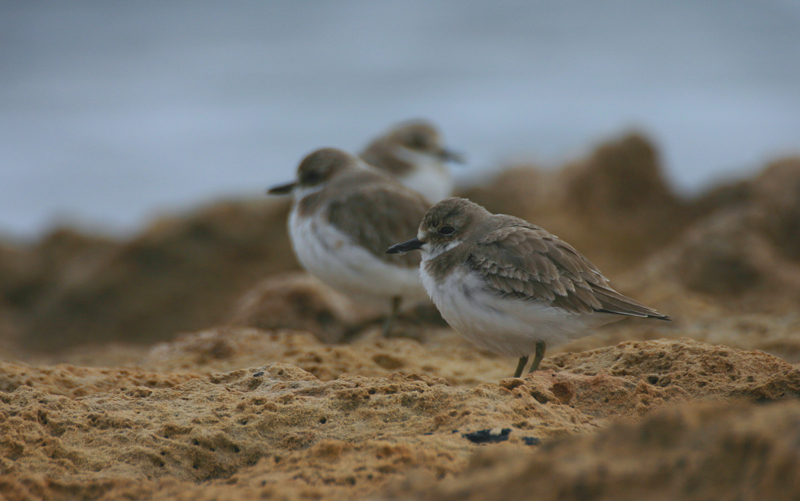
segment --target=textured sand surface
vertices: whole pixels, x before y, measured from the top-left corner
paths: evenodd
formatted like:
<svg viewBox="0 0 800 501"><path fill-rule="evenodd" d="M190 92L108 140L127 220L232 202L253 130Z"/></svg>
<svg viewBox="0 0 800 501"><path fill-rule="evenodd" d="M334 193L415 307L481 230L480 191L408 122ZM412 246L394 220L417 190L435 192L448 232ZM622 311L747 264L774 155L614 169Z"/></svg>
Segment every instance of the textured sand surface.
<svg viewBox="0 0 800 501"><path fill-rule="evenodd" d="M298 270L285 233L286 201L223 202L186 215L159 219L139 236L125 242L61 229L32 244L0 241L0 499L220 499L599 499L798 499L800 403L800 286L800 158L773 162L754 178L718 187L690 201L677 196L663 180L655 147L639 135L630 135L603 145L585 159L551 172L518 165L464 194L494 211L522 216L564 238L593 260L621 291L672 316L673 322L630 320L612 324L567 345L549 348L540 372L512 379L516 362L475 348L448 327L430 304L423 303L403 312L391 339L380 336L382 319ZM490 429L505 441L476 445L464 435Z"/></svg>
<svg viewBox="0 0 800 501"><path fill-rule="evenodd" d="M510 500L548 500L579 499L631 501L644 499L657 501L730 499L745 500L792 500L800 490L800 454L796 448L800 437L800 402L788 401L769 405L705 404L670 408L635 424L616 424L598 433L552 441L533 454L498 448L484 449L473 457L468 468L457 479L440 482L418 480L393 487L391 493L373 498L387 500Z"/></svg>
<svg viewBox="0 0 800 501"><path fill-rule="evenodd" d="M40 492L57 497L67 490L84 499L181 494L212 496L214 492L269 493L291 496L304 494L346 499L371 493L412 473L428 478L449 478L466 469L474 452L484 447L521 451L529 449L523 437L533 437L548 445L553 438L594 432L616 421L633 421L667 405L693 400L758 402L800 397L800 369L762 352L748 352L686 340L631 342L593 351L553 356L544 370L523 378L506 378L474 386L454 385L439 377L415 374L345 375L325 382L295 365L277 362L262 366L206 375L60 366L39 368L9 363L0 366L3 410L0 425L3 475L0 483L19 494ZM488 447L470 443L462 434L491 428L511 428L509 441ZM414 352L396 355L400 361Z"/></svg>

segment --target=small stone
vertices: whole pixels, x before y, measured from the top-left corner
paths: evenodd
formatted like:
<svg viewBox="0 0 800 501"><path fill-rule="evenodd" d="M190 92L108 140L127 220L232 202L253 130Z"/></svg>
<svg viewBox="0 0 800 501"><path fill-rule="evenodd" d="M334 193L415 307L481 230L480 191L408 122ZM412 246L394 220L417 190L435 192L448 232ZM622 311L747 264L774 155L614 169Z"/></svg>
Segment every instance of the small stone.
<svg viewBox="0 0 800 501"><path fill-rule="evenodd" d="M472 442L477 444L502 442L503 441L507 441L512 430L509 428L496 428L492 429L487 429L461 435Z"/></svg>
<svg viewBox="0 0 800 501"><path fill-rule="evenodd" d="M536 437L523 437L524 444L530 446L536 446L541 445L541 439L540 439Z"/></svg>

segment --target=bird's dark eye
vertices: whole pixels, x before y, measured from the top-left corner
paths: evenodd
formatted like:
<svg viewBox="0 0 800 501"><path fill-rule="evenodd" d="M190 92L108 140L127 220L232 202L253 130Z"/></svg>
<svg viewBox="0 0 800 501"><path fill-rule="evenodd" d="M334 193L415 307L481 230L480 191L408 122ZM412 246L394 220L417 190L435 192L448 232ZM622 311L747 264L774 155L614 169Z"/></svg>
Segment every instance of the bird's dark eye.
<svg viewBox="0 0 800 501"><path fill-rule="evenodd" d="M424 149L426 146L426 138L421 134L416 133L412 135L406 139L406 145L411 148L416 149Z"/></svg>
<svg viewBox="0 0 800 501"><path fill-rule="evenodd" d="M315 184L320 181L320 177L321 177L319 173L315 171L311 171L306 173L303 180L306 184L312 185Z"/></svg>
<svg viewBox="0 0 800 501"><path fill-rule="evenodd" d="M443 235L449 235L454 233L455 229L449 226L445 226L439 229L439 233Z"/></svg>

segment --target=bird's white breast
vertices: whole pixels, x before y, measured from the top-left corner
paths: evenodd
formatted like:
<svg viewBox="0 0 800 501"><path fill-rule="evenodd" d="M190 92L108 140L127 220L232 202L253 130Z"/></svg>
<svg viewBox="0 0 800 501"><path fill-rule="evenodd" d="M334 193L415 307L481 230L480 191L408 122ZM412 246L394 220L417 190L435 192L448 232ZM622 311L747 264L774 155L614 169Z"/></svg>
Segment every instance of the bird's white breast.
<svg viewBox="0 0 800 501"><path fill-rule="evenodd" d="M420 278L427 292L447 322L470 341L490 351L508 356L520 357L532 355L537 341L545 341L549 346L587 335L586 329L594 324L596 319L588 318L594 315L581 315L534 301L528 301L512 298L503 298L487 290L483 279L476 273L461 265L444 278L436 279L427 271L424 259L420 269Z"/></svg>
<svg viewBox="0 0 800 501"><path fill-rule="evenodd" d="M320 212L307 216L301 216L296 206L292 210L289 220L289 229L294 250L301 264L311 273L328 285L362 303L383 310L388 309L391 297L400 296L408 302L415 302L425 298L425 292L420 283L416 269L394 265L381 260L359 245L350 237L328 222Z"/></svg>
<svg viewBox="0 0 800 501"><path fill-rule="evenodd" d="M434 204L452 195L454 183L449 169L445 163L433 156L415 152L401 147L402 153L401 158L415 167L399 178L402 183L409 188L423 195L429 201Z"/></svg>

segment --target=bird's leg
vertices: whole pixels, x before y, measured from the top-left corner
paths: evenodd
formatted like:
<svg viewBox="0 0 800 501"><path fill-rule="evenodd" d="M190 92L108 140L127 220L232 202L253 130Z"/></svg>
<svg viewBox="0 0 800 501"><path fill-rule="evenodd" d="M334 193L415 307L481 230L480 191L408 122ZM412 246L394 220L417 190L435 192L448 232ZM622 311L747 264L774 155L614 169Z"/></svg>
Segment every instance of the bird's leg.
<svg viewBox="0 0 800 501"><path fill-rule="evenodd" d="M389 337L392 328L396 317L401 305L402 301L402 297L398 296L394 296L391 301L391 309L389 315L384 323L383 332L383 337Z"/></svg>
<svg viewBox="0 0 800 501"><path fill-rule="evenodd" d="M514 377L520 377L524 368L528 361L528 357L526 356L522 356L524 357L520 357L519 361Z"/></svg>
<svg viewBox="0 0 800 501"><path fill-rule="evenodd" d="M528 373L538 370L539 365L544 357L545 352L546 348L546 343L543 341L537 341L535 351L535 357L530 369Z"/></svg>

